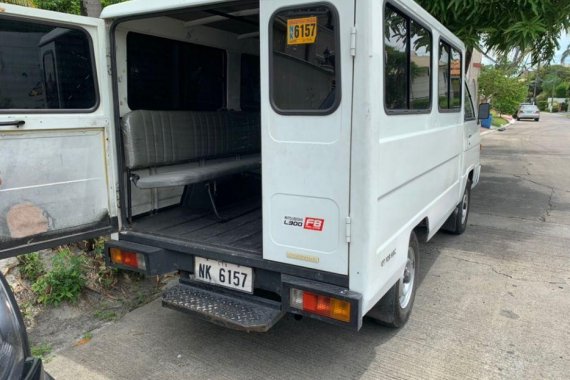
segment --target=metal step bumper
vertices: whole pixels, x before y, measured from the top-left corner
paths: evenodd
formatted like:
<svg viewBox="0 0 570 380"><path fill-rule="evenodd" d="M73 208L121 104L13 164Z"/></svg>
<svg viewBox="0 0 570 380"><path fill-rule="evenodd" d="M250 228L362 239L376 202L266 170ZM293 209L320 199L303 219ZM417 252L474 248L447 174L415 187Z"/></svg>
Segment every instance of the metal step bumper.
<svg viewBox="0 0 570 380"><path fill-rule="evenodd" d="M286 313L281 310L281 303L270 301L258 301L246 295L242 298L238 296L224 294L192 285L184 284L179 284L163 292L162 306L184 312L197 315L213 323L237 330L252 332L266 332Z"/></svg>

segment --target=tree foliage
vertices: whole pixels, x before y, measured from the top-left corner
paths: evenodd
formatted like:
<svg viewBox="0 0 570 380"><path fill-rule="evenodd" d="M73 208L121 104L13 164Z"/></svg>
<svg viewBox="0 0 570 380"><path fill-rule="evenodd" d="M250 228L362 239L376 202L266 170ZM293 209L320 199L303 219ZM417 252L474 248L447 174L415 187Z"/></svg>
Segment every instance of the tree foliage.
<svg viewBox="0 0 570 380"><path fill-rule="evenodd" d="M36 6L33 0L5 0L1 1L10 4L22 6L31 7L35 8Z"/></svg>
<svg viewBox="0 0 570 380"><path fill-rule="evenodd" d="M32 0L38 8L54 11L73 14L81 14L81 0Z"/></svg>
<svg viewBox="0 0 570 380"><path fill-rule="evenodd" d="M530 52L534 63L551 61L558 47L558 40L562 31L570 28L570 1L565 0L417 0L423 7L464 41L469 48L474 48L482 44L486 49L493 50L499 53L507 53L515 49L524 52Z"/></svg>
<svg viewBox="0 0 570 380"><path fill-rule="evenodd" d="M480 94L491 102L494 108L501 114L511 114L516 110L520 103L524 101L527 95L528 88L526 84L510 74L508 71L501 67L490 67L484 66L479 79L479 86Z"/></svg>

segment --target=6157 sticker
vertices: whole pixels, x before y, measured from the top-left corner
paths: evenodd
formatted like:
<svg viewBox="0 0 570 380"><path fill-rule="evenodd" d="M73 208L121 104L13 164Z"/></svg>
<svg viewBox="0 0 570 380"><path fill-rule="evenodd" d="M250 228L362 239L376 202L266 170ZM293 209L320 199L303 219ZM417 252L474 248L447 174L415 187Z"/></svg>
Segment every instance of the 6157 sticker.
<svg viewBox="0 0 570 380"><path fill-rule="evenodd" d="M311 44L315 43L317 35L317 17L308 17L306 18L291 19L287 20L287 44L290 45Z"/></svg>

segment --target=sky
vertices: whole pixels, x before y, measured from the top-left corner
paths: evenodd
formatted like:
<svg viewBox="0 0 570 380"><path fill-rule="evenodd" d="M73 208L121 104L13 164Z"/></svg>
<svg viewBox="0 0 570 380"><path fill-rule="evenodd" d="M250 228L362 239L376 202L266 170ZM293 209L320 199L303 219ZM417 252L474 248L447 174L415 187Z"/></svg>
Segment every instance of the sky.
<svg viewBox="0 0 570 380"><path fill-rule="evenodd" d="M551 62L553 64L560 64L560 61L562 53L569 47L570 43L570 33L568 32L563 32L558 42L559 42L559 48ZM492 64L493 62L484 56L483 59L482 63L486 65ZM570 64L570 57L568 57L565 62L566 64Z"/></svg>
<svg viewBox="0 0 570 380"><path fill-rule="evenodd" d="M557 63L556 64L560 63L561 56L563 51L570 45L570 34L566 32L565 33L564 32L559 40L560 49L559 50L556 54L554 58L553 63ZM570 58L567 58L566 63L570 63Z"/></svg>

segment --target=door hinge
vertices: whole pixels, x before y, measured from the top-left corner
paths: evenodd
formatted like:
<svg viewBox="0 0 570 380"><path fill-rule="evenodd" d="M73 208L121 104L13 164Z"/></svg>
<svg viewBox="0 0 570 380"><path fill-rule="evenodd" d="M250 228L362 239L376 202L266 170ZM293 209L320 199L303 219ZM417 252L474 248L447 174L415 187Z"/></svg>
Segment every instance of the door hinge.
<svg viewBox="0 0 570 380"><path fill-rule="evenodd" d="M351 29L350 49L350 53L353 58L356 54L356 36L357 30L355 26L354 25Z"/></svg>
<svg viewBox="0 0 570 380"><path fill-rule="evenodd" d="M346 242L349 243L351 242L351 217L346 217L345 222L346 220Z"/></svg>

